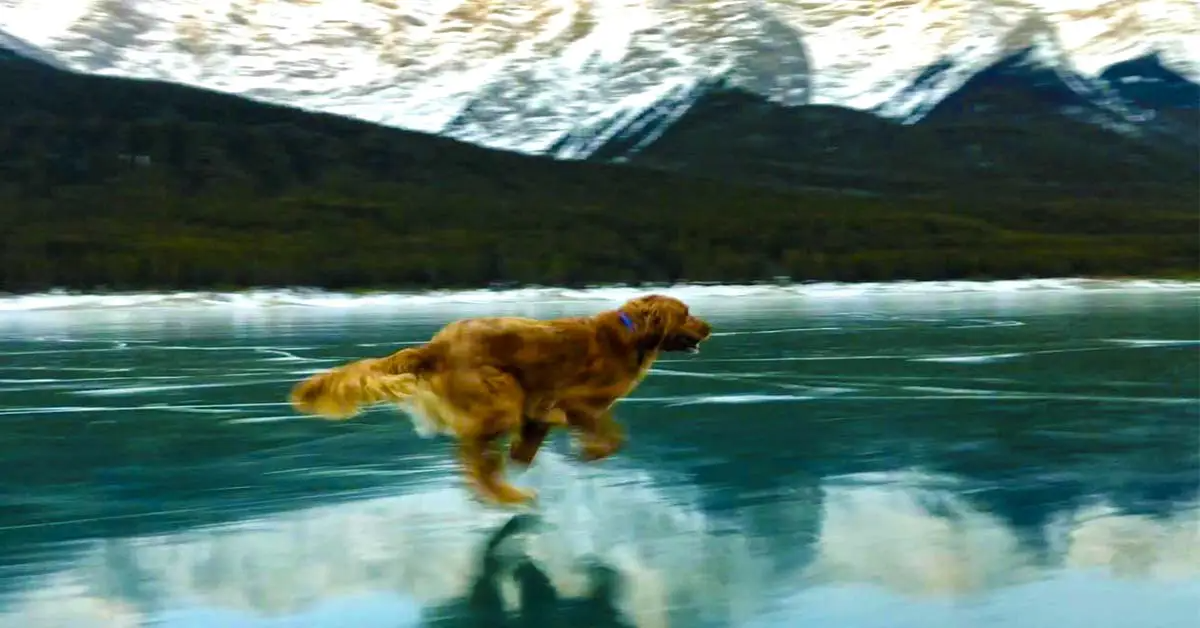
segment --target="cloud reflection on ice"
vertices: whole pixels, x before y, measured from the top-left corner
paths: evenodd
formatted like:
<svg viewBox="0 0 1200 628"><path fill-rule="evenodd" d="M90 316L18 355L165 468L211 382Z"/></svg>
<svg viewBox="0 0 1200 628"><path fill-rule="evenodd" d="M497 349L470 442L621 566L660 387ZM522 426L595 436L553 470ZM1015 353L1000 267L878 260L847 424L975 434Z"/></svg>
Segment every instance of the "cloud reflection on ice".
<svg viewBox="0 0 1200 628"><path fill-rule="evenodd" d="M539 524L495 537L512 515L479 507L457 485L430 485L409 493L313 507L217 528L95 542L71 567L32 583L0 616L5 626L134 627L150 621L169 628L200 627L472 626L457 618L473 612L463 600L477 590L484 545L492 539L493 580L503 615L521 610L521 564L533 565L563 600L587 599L596 586L596 566L616 574L619 584L608 604L624 626L643 628L704 625L769 626L781 603L790 622L807 619L820 626L912 626L1007 625L1018 616L1026 626L1079 625L1099 609L1156 604L1159 618L1191 609L1185 592L1200 588L1200 510L1190 503L1164 518L1124 513L1103 504L1062 512L1041 530L1038 544L964 498L955 478L910 472L829 478L816 490L797 490L790 501L776 501L767 515L729 523L704 513L685 484L664 483L639 471L608 466L581 467L549 454L521 480L539 488L545 501ZM787 547L780 539L812 538L810 548Z"/></svg>

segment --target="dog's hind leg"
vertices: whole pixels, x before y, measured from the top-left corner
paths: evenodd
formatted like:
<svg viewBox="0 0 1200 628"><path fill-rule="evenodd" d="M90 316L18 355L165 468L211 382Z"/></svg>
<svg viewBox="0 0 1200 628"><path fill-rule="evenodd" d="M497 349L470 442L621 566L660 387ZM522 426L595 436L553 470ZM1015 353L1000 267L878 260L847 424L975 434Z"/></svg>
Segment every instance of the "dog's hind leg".
<svg viewBox="0 0 1200 628"><path fill-rule="evenodd" d="M494 369L483 370L459 374L453 381L447 382L446 398L453 399L456 411L462 414L462 420L458 421L459 453L468 482L482 498L500 504L521 504L534 499L534 492L518 489L504 478L504 453L502 449L502 439L522 424L524 411L524 392L518 383L509 375Z"/></svg>
<svg viewBox="0 0 1200 628"><path fill-rule="evenodd" d="M552 401L541 400L533 403L527 402L523 420L518 430L514 433L509 449L509 456L512 461L526 466L530 465L552 429L557 426L565 427L569 425L566 413L561 409L554 406Z"/></svg>
<svg viewBox="0 0 1200 628"><path fill-rule="evenodd" d="M483 498L496 504L521 504L531 501L535 496L534 492L517 488L504 479L504 458L501 446L502 433L483 437L460 438L459 449L464 471L473 490Z"/></svg>
<svg viewBox="0 0 1200 628"><path fill-rule="evenodd" d="M551 424L531 419L527 417L509 445L509 456L512 461L527 466L531 464L553 427Z"/></svg>

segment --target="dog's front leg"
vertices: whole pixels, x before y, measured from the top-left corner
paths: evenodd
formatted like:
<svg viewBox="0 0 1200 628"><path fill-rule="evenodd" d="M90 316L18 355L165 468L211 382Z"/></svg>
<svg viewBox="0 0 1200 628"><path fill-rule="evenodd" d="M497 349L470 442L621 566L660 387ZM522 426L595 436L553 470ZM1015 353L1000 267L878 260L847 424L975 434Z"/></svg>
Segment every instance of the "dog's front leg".
<svg viewBox="0 0 1200 628"><path fill-rule="evenodd" d="M592 408L569 408L567 412L567 418L571 426L575 428L580 449L580 458L585 461L596 461L613 455L623 447L626 438L623 430L608 408L600 410Z"/></svg>
<svg viewBox="0 0 1200 628"><path fill-rule="evenodd" d="M517 433L510 442L509 451L509 457L513 462L527 466L531 464L552 429L553 425L526 417Z"/></svg>
<svg viewBox="0 0 1200 628"><path fill-rule="evenodd" d="M540 399L527 404L520 428L513 434L509 449L509 456L512 461L526 466L530 465L553 428L557 426L568 426L568 420L565 412L548 399Z"/></svg>

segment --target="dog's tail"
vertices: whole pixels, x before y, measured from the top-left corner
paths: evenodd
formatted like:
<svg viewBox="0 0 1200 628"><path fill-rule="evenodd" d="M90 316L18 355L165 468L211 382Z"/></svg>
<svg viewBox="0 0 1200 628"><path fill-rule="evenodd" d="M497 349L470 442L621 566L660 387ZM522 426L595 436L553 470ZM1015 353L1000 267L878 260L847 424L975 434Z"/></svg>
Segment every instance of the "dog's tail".
<svg viewBox="0 0 1200 628"><path fill-rule="evenodd" d="M362 359L311 376L294 387L290 395L291 404L298 411L334 420L348 419L357 415L361 406L386 401L401 401L413 394L420 374L424 369L429 358L426 346L403 349L387 357Z"/></svg>

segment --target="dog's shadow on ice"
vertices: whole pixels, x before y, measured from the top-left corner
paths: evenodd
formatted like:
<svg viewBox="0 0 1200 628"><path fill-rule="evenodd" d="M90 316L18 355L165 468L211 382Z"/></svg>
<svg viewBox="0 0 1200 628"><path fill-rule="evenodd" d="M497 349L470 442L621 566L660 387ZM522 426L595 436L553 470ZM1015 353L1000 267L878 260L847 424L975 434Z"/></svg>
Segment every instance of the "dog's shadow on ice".
<svg viewBox="0 0 1200 628"><path fill-rule="evenodd" d="M480 549L470 590L465 598L427 610L425 626L429 628L559 628L634 628L622 618L614 603L622 586L620 573L597 560L584 561L580 566L589 581L588 594L581 598L567 599L562 596L546 574L527 554L516 537L531 531L541 524L537 515L517 514L490 535ZM511 599L506 603L504 592L506 581L510 592L516 590L515 605Z"/></svg>

